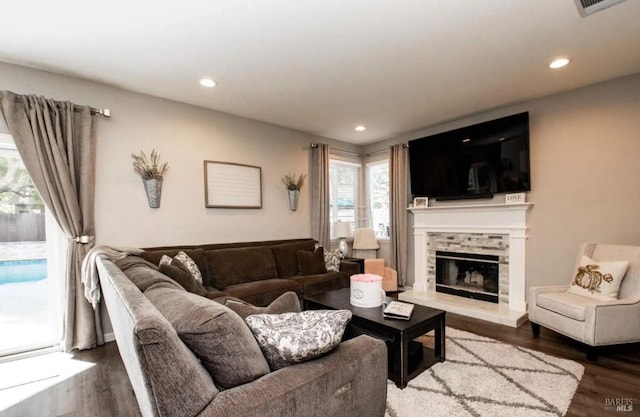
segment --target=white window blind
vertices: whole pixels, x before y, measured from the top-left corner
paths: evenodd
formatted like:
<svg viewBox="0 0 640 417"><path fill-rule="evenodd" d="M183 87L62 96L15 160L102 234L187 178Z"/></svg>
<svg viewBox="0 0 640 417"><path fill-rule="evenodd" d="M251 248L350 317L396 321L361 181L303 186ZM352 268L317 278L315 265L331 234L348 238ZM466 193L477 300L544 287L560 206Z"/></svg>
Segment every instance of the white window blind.
<svg viewBox="0 0 640 417"><path fill-rule="evenodd" d="M370 210L371 218L371 226L379 238L385 238L389 237L390 212L389 209L390 196L389 191L389 160L381 161L367 164L368 206Z"/></svg>
<svg viewBox="0 0 640 417"><path fill-rule="evenodd" d="M359 224L359 212L361 205L361 168L360 164L353 163L334 159L330 159L329 165L330 187L330 220L331 236L333 239L333 223L337 221L349 222L353 228L356 224Z"/></svg>

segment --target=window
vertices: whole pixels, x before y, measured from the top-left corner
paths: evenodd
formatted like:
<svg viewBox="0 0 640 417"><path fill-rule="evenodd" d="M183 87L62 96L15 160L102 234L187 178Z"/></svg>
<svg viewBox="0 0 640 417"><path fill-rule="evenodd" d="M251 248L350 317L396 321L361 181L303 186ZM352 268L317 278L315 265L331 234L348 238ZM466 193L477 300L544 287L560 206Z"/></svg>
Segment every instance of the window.
<svg viewBox="0 0 640 417"><path fill-rule="evenodd" d="M387 159L366 164L367 193L366 198L361 198L361 163L335 159L331 159L329 165L330 187L330 227L331 237L335 237L333 233L333 223L339 221L351 223L352 231L360 227L372 227L378 238L386 238L390 237L389 192L389 163Z"/></svg>
<svg viewBox="0 0 640 417"><path fill-rule="evenodd" d="M378 238L388 238L390 234L389 193L389 162L387 160L367 164L368 201L371 215L371 224Z"/></svg>
<svg viewBox="0 0 640 417"><path fill-rule="evenodd" d="M332 159L329 161L330 195L329 201L330 207L330 236L333 236L333 223L337 221L349 222L354 228L359 220L360 197L361 169L361 164Z"/></svg>

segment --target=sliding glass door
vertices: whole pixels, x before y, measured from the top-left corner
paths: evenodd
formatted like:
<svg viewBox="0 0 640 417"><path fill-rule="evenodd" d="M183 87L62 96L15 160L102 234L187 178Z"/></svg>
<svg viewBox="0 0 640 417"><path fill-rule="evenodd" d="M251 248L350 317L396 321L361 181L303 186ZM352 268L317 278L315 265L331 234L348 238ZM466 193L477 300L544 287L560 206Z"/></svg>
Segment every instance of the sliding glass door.
<svg viewBox="0 0 640 417"><path fill-rule="evenodd" d="M59 275L56 270L59 258L55 252L56 244L46 237L50 234L56 235L56 225L52 226L47 220L46 210L28 175L11 137L0 133L0 357L58 345L60 338L60 296Z"/></svg>

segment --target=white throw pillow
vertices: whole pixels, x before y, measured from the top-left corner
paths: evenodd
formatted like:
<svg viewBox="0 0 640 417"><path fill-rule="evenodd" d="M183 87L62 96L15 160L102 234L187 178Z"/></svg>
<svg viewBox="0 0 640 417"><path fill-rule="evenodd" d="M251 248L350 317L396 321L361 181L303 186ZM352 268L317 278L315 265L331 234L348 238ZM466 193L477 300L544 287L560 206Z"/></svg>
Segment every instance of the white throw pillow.
<svg viewBox="0 0 640 417"><path fill-rule="evenodd" d="M580 264L577 268L575 275L567 292L574 294L599 300L617 300L620 286L629 265L629 261L595 261L587 256L583 255Z"/></svg>
<svg viewBox="0 0 640 417"><path fill-rule="evenodd" d="M309 310L298 313L266 314L249 315L245 320L258 342L271 369L275 370L314 358L333 350L340 342L347 325L353 314L347 310Z"/></svg>

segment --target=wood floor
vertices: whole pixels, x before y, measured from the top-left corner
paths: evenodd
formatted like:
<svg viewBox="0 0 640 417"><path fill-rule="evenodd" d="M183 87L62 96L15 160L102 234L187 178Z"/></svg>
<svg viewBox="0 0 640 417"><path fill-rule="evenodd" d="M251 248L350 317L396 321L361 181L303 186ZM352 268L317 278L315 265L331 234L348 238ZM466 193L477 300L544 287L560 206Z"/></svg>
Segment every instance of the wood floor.
<svg viewBox="0 0 640 417"><path fill-rule="evenodd" d="M532 337L529 322L515 329L448 313L447 326L493 338L503 342L528 348L582 363L585 367L585 372L568 411L567 417L640 416L640 344L619 346L605 349L595 363L587 361L582 346L571 340L543 328L539 338ZM0 413L0 417L33 417L48 416L83 417L140 416L136 401L115 343L110 343L100 348L76 353L75 359L97 363L94 367L24 401ZM607 411L605 407L607 399L632 398L634 411L628 412Z"/></svg>

